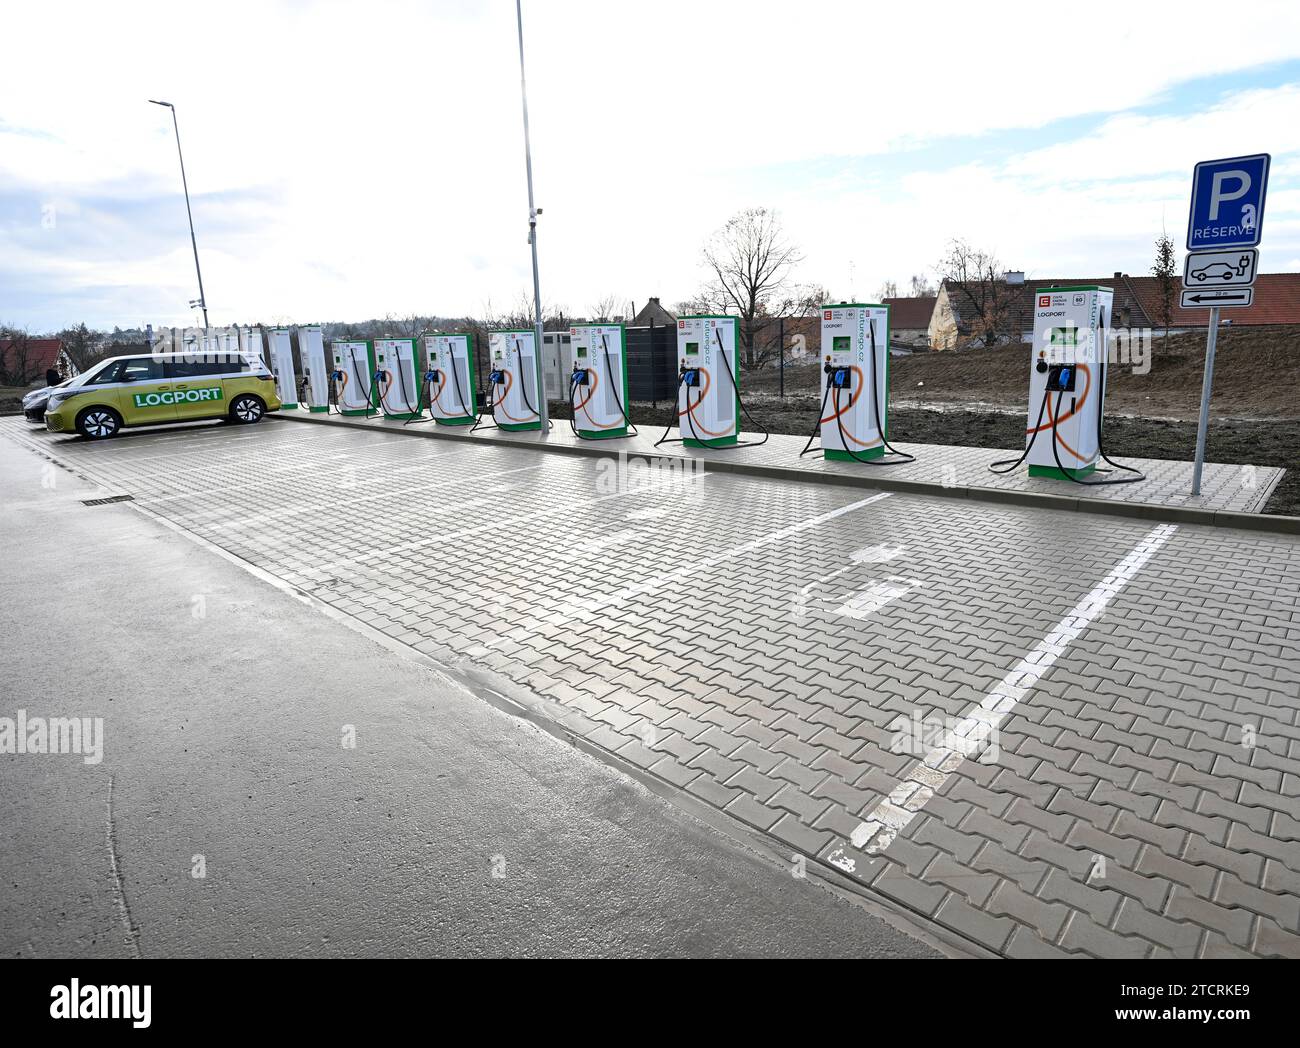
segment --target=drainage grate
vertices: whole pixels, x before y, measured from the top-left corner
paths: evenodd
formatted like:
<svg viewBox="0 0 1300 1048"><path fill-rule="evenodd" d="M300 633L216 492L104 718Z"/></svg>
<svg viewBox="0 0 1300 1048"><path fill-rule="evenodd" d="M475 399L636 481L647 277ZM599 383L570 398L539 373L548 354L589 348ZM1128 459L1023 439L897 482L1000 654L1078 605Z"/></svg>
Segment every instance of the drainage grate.
<svg viewBox="0 0 1300 1048"><path fill-rule="evenodd" d="M81 501L84 506L95 506L128 501L133 501L135 496L129 495L118 495Z"/></svg>

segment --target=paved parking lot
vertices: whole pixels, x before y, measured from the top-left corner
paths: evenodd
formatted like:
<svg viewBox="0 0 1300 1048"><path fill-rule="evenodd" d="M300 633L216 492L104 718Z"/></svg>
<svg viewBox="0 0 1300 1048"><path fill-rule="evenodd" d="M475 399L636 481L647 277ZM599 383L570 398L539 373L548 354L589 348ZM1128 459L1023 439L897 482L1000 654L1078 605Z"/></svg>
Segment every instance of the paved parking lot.
<svg viewBox="0 0 1300 1048"><path fill-rule="evenodd" d="M1285 536L742 477L619 468L615 461L544 455L525 449L412 439L401 434L291 424L137 432L100 445L55 437L6 419L3 432L138 505L426 654L480 671L569 732L980 946L1007 955L1189 956L1300 955L1300 540Z"/></svg>

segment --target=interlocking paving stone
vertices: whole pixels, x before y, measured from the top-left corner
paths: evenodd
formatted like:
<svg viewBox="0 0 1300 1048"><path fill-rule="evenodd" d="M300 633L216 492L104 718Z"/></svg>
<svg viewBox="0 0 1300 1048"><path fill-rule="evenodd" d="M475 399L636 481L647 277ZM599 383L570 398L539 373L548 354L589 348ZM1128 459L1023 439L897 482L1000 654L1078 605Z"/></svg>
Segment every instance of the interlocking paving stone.
<svg viewBox="0 0 1300 1048"><path fill-rule="evenodd" d="M871 502L873 491L716 474L636 491L616 489L592 459L310 425L144 431L99 445L54 437L9 419L0 430L162 517L434 658L487 668L545 700L542 710L575 734L773 837L783 847L832 864L874 890L989 949L1013 955L1202 956L1300 955L1300 538L1182 525L1065 650L1002 723L997 761L962 761L886 851L871 857L844 844L915 763L908 732L926 719L963 718L1149 532L1153 522L895 493ZM892 577L910 587L863 620L836 612L853 595ZM852 553L887 542L901 551L886 563L854 562Z"/></svg>

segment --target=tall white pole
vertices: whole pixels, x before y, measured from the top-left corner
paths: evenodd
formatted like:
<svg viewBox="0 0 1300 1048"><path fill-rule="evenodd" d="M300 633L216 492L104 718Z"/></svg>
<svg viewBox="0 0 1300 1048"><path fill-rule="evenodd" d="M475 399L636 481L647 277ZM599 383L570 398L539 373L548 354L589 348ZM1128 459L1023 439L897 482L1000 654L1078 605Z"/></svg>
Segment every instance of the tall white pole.
<svg viewBox="0 0 1300 1048"><path fill-rule="evenodd" d="M1219 323L1219 308L1213 307L1210 311L1209 325L1198 426L1191 495L1200 496L1202 472L1205 454L1217 337L1217 330Z"/></svg>
<svg viewBox="0 0 1300 1048"><path fill-rule="evenodd" d="M524 56L524 44L522 23L521 0L516 0L524 132L529 214L529 241L531 248L534 292L535 332L535 367L537 382L537 410L540 418L542 435L546 436L549 426L549 414L546 394L543 339L543 314L540 293L537 242L537 213L534 196Z"/></svg>

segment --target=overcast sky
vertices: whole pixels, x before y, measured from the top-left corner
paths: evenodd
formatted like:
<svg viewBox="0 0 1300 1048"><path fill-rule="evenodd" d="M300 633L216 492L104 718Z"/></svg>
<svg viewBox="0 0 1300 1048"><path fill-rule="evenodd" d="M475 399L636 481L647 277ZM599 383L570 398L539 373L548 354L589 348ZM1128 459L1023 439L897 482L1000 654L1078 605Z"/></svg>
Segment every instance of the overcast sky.
<svg viewBox="0 0 1300 1048"><path fill-rule="evenodd" d="M1183 244L1192 165L1198 160L1266 150L1273 155L1261 270L1300 271L1300 3L921 3L524 0L543 301L579 315L606 295L677 302L699 286L701 243L739 207L773 207L806 257L797 274L842 298L871 296L883 281L931 271L949 237L963 237L1034 277L1146 273L1161 226ZM458 315L510 310L531 287L514 0L388 2L60 3L6 4L4 76L0 76L0 320L46 331L80 321L99 327L194 323L186 302L197 294L170 116L148 97L177 104L211 322L306 323L408 313Z"/></svg>

